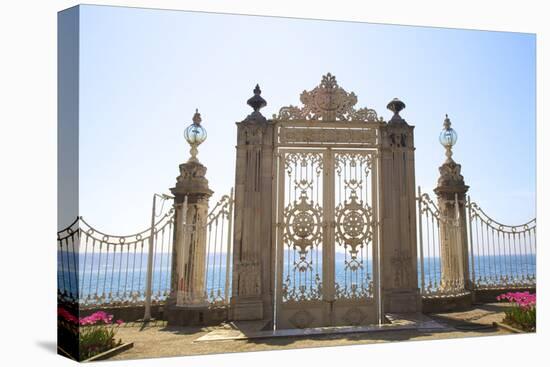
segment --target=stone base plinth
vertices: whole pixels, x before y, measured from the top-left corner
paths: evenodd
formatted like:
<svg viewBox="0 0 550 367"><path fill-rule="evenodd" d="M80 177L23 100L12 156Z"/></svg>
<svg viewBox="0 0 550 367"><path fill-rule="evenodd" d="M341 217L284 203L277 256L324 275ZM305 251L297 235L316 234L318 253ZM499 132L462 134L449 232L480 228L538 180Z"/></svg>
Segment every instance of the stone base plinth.
<svg viewBox="0 0 550 367"><path fill-rule="evenodd" d="M228 307L216 307L210 308L207 306L179 306L171 305L165 307L164 313L164 317L167 322L168 326L208 326L217 325L228 320Z"/></svg>
<svg viewBox="0 0 550 367"><path fill-rule="evenodd" d="M421 312L421 298L418 290L408 290L393 290L385 291L383 295L384 309L384 313L398 313Z"/></svg>
<svg viewBox="0 0 550 367"><path fill-rule="evenodd" d="M232 300L231 305L231 320L258 320L263 319L263 304L261 299L252 299L248 300L244 299L237 300Z"/></svg>
<svg viewBox="0 0 550 367"><path fill-rule="evenodd" d="M471 307L472 303L472 292L466 291L465 293L457 295L424 297L422 300L422 312L425 313L443 312L454 311L459 311L467 309Z"/></svg>

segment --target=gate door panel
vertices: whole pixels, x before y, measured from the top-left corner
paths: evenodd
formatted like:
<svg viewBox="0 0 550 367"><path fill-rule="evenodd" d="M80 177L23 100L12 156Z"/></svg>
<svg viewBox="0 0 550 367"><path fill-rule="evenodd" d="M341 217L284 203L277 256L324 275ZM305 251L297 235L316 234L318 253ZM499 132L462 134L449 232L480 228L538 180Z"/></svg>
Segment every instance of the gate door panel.
<svg viewBox="0 0 550 367"><path fill-rule="evenodd" d="M378 322L377 282L376 245L377 241L376 210L376 150L355 150L351 151L324 148L320 149L280 149L278 154L277 235L277 301L276 310L277 328L299 328L324 326L372 324Z"/></svg>
<svg viewBox="0 0 550 367"><path fill-rule="evenodd" d="M376 181L376 155L374 151L335 151L334 156L334 188L333 192L334 200L334 259L335 275L333 315L332 324L337 325L355 325L372 324L378 322L377 297L377 282L378 278L377 263L373 260L377 258L375 242L377 244L376 207L377 188Z"/></svg>
<svg viewBox="0 0 550 367"><path fill-rule="evenodd" d="M317 150L308 151L281 151L279 163L279 197L278 201L279 229L278 263L279 277L279 300L278 309L281 323L277 328L299 328L324 325L326 322L328 306L322 301L323 267L323 256L326 233L324 226L323 209L325 203L324 194L324 152Z"/></svg>

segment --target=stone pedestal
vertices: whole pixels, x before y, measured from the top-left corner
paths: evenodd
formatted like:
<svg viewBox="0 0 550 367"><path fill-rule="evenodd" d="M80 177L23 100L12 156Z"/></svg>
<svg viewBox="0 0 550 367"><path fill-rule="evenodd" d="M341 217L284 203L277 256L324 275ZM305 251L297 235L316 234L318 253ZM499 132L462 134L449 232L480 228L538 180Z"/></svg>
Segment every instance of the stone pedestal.
<svg viewBox="0 0 550 367"><path fill-rule="evenodd" d="M208 212L208 201L213 192L208 188L208 182L205 177L206 167L194 159L180 165L180 174L177 178L176 186L170 190L174 196L174 203L176 207L175 218L171 292L165 312L167 319L174 321L198 320L208 308L205 285L206 267L206 228ZM181 316L171 315L175 313Z"/></svg>
<svg viewBox="0 0 550 367"><path fill-rule="evenodd" d="M252 98L247 102L255 111L243 121L237 123L237 148L235 186L235 207L233 253L233 276L231 306L232 320L241 320L268 319L272 318L274 276L275 272L273 263L274 250L272 238L272 227L273 215L272 211L273 159L273 125L258 111L267 104L260 95L261 91L257 85Z"/></svg>
<svg viewBox="0 0 550 367"><path fill-rule="evenodd" d="M449 158L439 169L440 175L437 187L433 190L437 196L438 206L440 214L440 234L441 284L443 290L451 291L455 292L470 289L467 231L466 220L465 195L469 187L464 184L464 179L460 172L462 167Z"/></svg>
<svg viewBox="0 0 550 367"><path fill-rule="evenodd" d="M381 127L381 165L380 169L381 217L381 247L380 251L381 267L381 284L383 313L392 312L416 312L421 310L421 300L418 287L417 268L416 206L415 195L415 179L413 126L409 126L406 121L399 116L399 112L405 107L404 103L395 98L387 107L395 113L387 125Z"/></svg>
<svg viewBox="0 0 550 367"><path fill-rule="evenodd" d="M220 307L214 308L203 306L195 306L191 305L181 306L177 306L174 304L165 306L164 311L164 317L168 325L181 326L207 326L218 325L223 322L228 320L227 308Z"/></svg>

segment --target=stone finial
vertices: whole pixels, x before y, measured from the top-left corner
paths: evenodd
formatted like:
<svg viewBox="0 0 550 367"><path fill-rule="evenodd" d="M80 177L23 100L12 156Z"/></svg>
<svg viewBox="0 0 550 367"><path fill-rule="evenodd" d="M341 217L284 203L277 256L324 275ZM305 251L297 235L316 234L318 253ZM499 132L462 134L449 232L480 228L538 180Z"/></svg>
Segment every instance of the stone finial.
<svg viewBox="0 0 550 367"><path fill-rule="evenodd" d="M193 123L197 125L199 125L201 123L202 119L200 113L198 112L198 108L196 108L196 111L192 119Z"/></svg>
<svg viewBox="0 0 550 367"><path fill-rule="evenodd" d="M250 121L267 122L266 118L260 113L260 109L266 106L267 104L266 100L261 96L261 89L257 83L253 91L254 96L247 100L247 104L252 107L254 111L243 121Z"/></svg>
<svg viewBox="0 0 550 367"><path fill-rule="evenodd" d="M451 122L449 118L447 112L445 115L444 126L444 128L448 129L449 127L450 129L451 123Z"/></svg>
<svg viewBox="0 0 550 367"><path fill-rule="evenodd" d="M259 111L259 110L267 105L267 103L264 98L261 97L261 90L258 84L256 84L256 86L254 90L253 89L254 96L250 98L247 102L247 104L253 108L255 113Z"/></svg>
<svg viewBox="0 0 550 367"><path fill-rule="evenodd" d="M406 107L405 103L398 99L399 98L394 98L393 100L388 103L387 108L388 109L394 113L394 114L390 120L389 123L406 123L404 119L399 115L400 111L401 111Z"/></svg>

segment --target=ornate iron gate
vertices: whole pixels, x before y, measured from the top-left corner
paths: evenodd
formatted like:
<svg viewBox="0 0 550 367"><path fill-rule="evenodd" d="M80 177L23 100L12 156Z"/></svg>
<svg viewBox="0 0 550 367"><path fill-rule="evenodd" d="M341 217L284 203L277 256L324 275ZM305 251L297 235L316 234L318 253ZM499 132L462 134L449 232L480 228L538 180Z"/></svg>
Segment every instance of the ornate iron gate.
<svg viewBox="0 0 550 367"><path fill-rule="evenodd" d="M302 93L303 110L293 107L283 108L275 120L275 164L277 188L274 200L276 207L276 240L277 262L275 319L277 328L307 327L374 324L380 321L379 267L378 180L380 129L381 121L373 110L362 109L357 111L353 108L356 100L355 94L345 92L330 75L324 76L321 85L312 91Z"/></svg>

